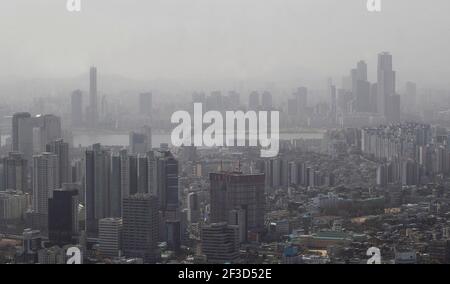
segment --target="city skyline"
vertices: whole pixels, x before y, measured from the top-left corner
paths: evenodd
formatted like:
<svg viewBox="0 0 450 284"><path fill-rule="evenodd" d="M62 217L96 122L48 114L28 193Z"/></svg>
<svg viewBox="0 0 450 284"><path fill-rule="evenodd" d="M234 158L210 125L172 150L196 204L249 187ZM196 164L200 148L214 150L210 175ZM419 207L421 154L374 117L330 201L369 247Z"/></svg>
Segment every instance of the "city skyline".
<svg viewBox="0 0 450 284"><path fill-rule="evenodd" d="M82 11L68 11L63 0L30 1L16 0L0 4L0 207L0 264L176 264L173 272L157 269L166 279L271 278L278 279L280 264L450 264L450 66L449 1L440 0L430 3L417 0L382 1L381 11L370 11L365 0L154 0L150 1L82 0Z"/></svg>

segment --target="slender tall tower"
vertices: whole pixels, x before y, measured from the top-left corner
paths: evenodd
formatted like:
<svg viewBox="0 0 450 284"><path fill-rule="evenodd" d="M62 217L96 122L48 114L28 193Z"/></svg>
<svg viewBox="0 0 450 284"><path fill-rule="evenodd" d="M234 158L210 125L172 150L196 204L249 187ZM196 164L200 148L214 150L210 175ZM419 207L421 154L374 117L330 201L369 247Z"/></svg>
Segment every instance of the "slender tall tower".
<svg viewBox="0 0 450 284"><path fill-rule="evenodd" d="M40 155L33 156L33 180L32 184L33 190L33 208L37 214L38 213L48 215L48 202L49 192L57 188L58 180L58 174L57 155L50 153L45 152Z"/></svg>
<svg viewBox="0 0 450 284"><path fill-rule="evenodd" d="M395 95L395 73L392 66L392 55L386 52L384 52L378 55L378 60L377 83L377 109L379 114L383 115L387 118L389 115L388 108L390 97Z"/></svg>
<svg viewBox="0 0 450 284"><path fill-rule="evenodd" d="M103 218L110 217L111 215L111 208L110 183L111 155L109 151L102 148L100 144L94 144L91 150L87 150L85 154L86 171L85 176L85 196L86 218L86 231L89 236L97 236L98 232L98 221Z"/></svg>
<svg viewBox="0 0 450 284"><path fill-rule="evenodd" d="M90 70L90 88L89 92L90 96L90 117L92 125L94 126L97 124L98 118L97 94L97 68L95 67L91 67Z"/></svg>

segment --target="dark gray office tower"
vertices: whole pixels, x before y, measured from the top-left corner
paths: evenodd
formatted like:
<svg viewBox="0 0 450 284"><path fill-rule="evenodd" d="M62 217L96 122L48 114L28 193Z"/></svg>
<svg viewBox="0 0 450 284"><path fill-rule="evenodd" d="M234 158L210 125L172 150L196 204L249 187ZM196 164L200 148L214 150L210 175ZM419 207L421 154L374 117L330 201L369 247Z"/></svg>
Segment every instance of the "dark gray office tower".
<svg viewBox="0 0 450 284"><path fill-rule="evenodd" d="M141 93L139 96L139 114L149 116L151 116L152 108L152 97L153 99L152 93Z"/></svg>
<svg viewBox="0 0 450 284"><path fill-rule="evenodd" d="M25 192L29 192L28 179L28 163L26 159L24 159L23 154L19 152L10 152L7 157L2 158L2 166L3 164L2 173L2 190L6 190L11 189L18 191Z"/></svg>
<svg viewBox="0 0 450 284"><path fill-rule="evenodd" d="M159 201L160 209L163 210L171 210L169 211L177 210L179 206L178 201L178 162L170 151L163 151L159 153L163 156L158 158L158 166L157 170L158 176L157 180L158 186L158 190L157 194Z"/></svg>
<svg viewBox="0 0 450 284"><path fill-rule="evenodd" d="M103 218L110 217L111 213L110 180L110 166L111 158L110 152L102 148L100 144L94 144L91 150L86 150L85 155L86 170L85 177L85 194L86 226L86 231L89 236L96 236L98 233L98 221Z"/></svg>
<svg viewBox="0 0 450 284"><path fill-rule="evenodd" d="M370 98L371 92L371 84L367 80L367 64L363 61L358 61L356 69L352 70L351 74L352 84L352 92L355 99L355 103L354 107L356 112L370 112L371 110Z"/></svg>
<svg viewBox="0 0 450 284"><path fill-rule="evenodd" d="M130 191L130 195L133 195L137 193L138 191L138 159L136 155L130 155L129 158L129 167Z"/></svg>
<svg viewBox="0 0 450 284"><path fill-rule="evenodd" d="M129 160L128 153L126 149L122 149L119 154L120 156L120 168L121 182L120 186L121 190L122 198L127 197L130 195L130 183L129 164Z"/></svg>
<svg viewBox="0 0 450 284"><path fill-rule="evenodd" d="M25 112L15 113L12 119L12 151L15 151L23 153L25 158L26 159L31 162L33 151L33 122L30 114Z"/></svg>
<svg viewBox="0 0 450 284"><path fill-rule="evenodd" d="M72 92L71 97L71 123L72 127L78 127L82 126L83 121L82 104L82 93L80 90L76 90Z"/></svg>
<svg viewBox="0 0 450 284"><path fill-rule="evenodd" d="M65 188L53 190L51 196L48 201L48 224L49 240L51 244L62 246L72 243L73 236L78 233L78 191L74 189L68 189Z"/></svg>
<svg viewBox="0 0 450 284"><path fill-rule="evenodd" d="M159 259L160 255L157 246L159 235L159 223L158 202L157 198L148 194L137 194L123 199L123 225L122 246L123 254L128 257L138 257L143 259L147 263L154 263Z"/></svg>
<svg viewBox="0 0 450 284"><path fill-rule="evenodd" d="M120 156L116 155L111 157L111 177L110 186L111 208L111 217L117 218L122 216L122 203L121 180L121 161Z"/></svg>
<svg viewBox="0 0 450 284"><path fill-rule="evenodd" d="M181 242L181 225L180 221L176 220L167 220L165 226L167 238L167 245L168 249L177 252L180 250Z"/></svg>
<svg viewBox="0 0 450 284"><path fill-rule="evenodd" d="M69 144L64 142L63 139L58 139L47 144L46 151L56 154L58 158L59 176L59 180L58 187L62 187L62 184L71 182L71 161L69 155Z"/></svg>
<svg viewBox="0 0 450 284"><path fill-rule="evenodd" d="M244 174L240 172L221 172L219 173L210 173L210 189L211 223L226 222L229 220L229 214L231 210L243 210L245 215L245 231L263 232L264 228L265 200L265 174Z"/></svg>
<svg viewBox="0 0 450 284"><path fill-rule="evenodd" d="M150 151L147 153L148 167L148 193L154 196L158 196L158 163L157 152L155 151Z"/></svg>
<svg viewBox="0 0 450 284"><path fill-rule="evenodd" d="M393 70L392 59L392 55L386 52L384 52L378 55L377 85L377 109L378 113L386 117L387 121L390 121L391 115L390 111L388 110L391 96L395 95L395 88L396 90L395 81L396 75Z"/></svg>
<svg viewBox="0 0 450 284"><path fill-rule="evenodd" d="M97 124L98 120L98 110L97 95L98 97L97 90L97 68L95 67L91 67L90 70L90 85L89 92L90 98L89 111L89 115L91 126L95 126Z"/></svg>

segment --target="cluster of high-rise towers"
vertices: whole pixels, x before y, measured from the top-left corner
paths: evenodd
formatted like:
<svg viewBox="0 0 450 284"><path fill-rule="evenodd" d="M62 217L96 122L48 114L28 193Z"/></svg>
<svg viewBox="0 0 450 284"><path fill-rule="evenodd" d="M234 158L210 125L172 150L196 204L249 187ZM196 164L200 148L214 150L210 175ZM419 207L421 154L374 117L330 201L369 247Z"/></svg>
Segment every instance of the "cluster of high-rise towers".
<svg viewBox="0 0 450 284"><path fill-rule="evenodd" d="M400 96L396 92L396 73L393 69L392 55L386 51L378 55L377 76L377 83L372 83L368 81L367 63L363 61L358 62L356 68L352 69L349 77L345 77L343 83L343 88L336 91L336 87L332 84L330 87L332 115L335 119L338 111L342 114L357 113L376 114L381 118L380 122L396 122L400 121Z"/></svg>
<svg viewBox="0 0 450 284"><path fill-rule="evenodd" d="M151 128L130 132L130 148L95 144L89 147L76 149L63 139L64 133L61 128L61 119L53 115L41 115L33 116L29 113L15 113L12 118L12 151L1 161L1 191L12 193L3 203L7 217L17 217L21 211L25 212L24 217L25 236L43 236L48 240L48 244L61 246L76 245L88 251L96 244L101 257L112 258L122 257L139 258L146 262L156 262L160 258L159 243L167 243L167 248L176 252L186 242L187 224L201 224L199 228L203 254L212 262L233 262L238 260L240 243L256 238L264 229L265 201L265 174L244 174L240 171L211 173L210 178L210 190L207 211L200 210L198 193L191 192L185 201L180 200L179 161L169 149L168 144L161 144L159 148L152 148ZM96 67L90 70L90 102L86 112L86 121L79 120L80 125L85 122L94 124L99 120L96 113L97 75ZM21 261L36 262L36 251L30 251ZM72 110L80 108L74 106L74 99L81 104L80 91L72 93ZM139 99L151 105L151 94L142 94ZM77 125L77 115L72 115L72 123ZM141 113L149 111L142 108Z"/></svg>

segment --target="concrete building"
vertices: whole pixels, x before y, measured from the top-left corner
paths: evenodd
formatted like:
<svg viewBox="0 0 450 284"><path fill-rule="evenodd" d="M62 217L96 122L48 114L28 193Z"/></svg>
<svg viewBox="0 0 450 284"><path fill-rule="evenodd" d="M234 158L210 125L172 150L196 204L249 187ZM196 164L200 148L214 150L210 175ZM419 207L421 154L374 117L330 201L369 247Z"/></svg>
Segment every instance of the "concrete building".
<svg viewBox="0 0 450 284"><path fill-rule="evenodd" d="M211 222L215 223L222 222L227 222L229 219L229 215L232 210L243 210L245 217L245 231L263 232L264 228L265 202L265 195L264 186L265 178L264 174L244 174L240 172L221 172L219 173L211 173L210 178L211 192L210 190L211 206Z"/></svg>
<svg viewBox="0 0 450 284"><path fill-rule="evenodd" d="M122 230L123 226L121 218L104 218L99 220L99 251L102 257L107 257L112 258L119 257L121 253L121 246Z"/></svg>
<svg viewBox="0 0 450 284"><path fill-rule="evenodd" d="M123 198L123 227L122 242L123 254L127 257L138 257L143 259L147 263L152 263L157 261L160 256L157 246L159 235L159 218L157 198L148 194L138 194Z"/></svg>
<svg viewBox="0 0 450 284"><path fill-rule="evenodd" d="M215 223L208 225L203 225L201 229L201 233L202 251L204 255L206 255L208 263L220 264L229 263L236 263L239 259L239 230L238 226L227 225L226 221L219 223Z"/></svg>

